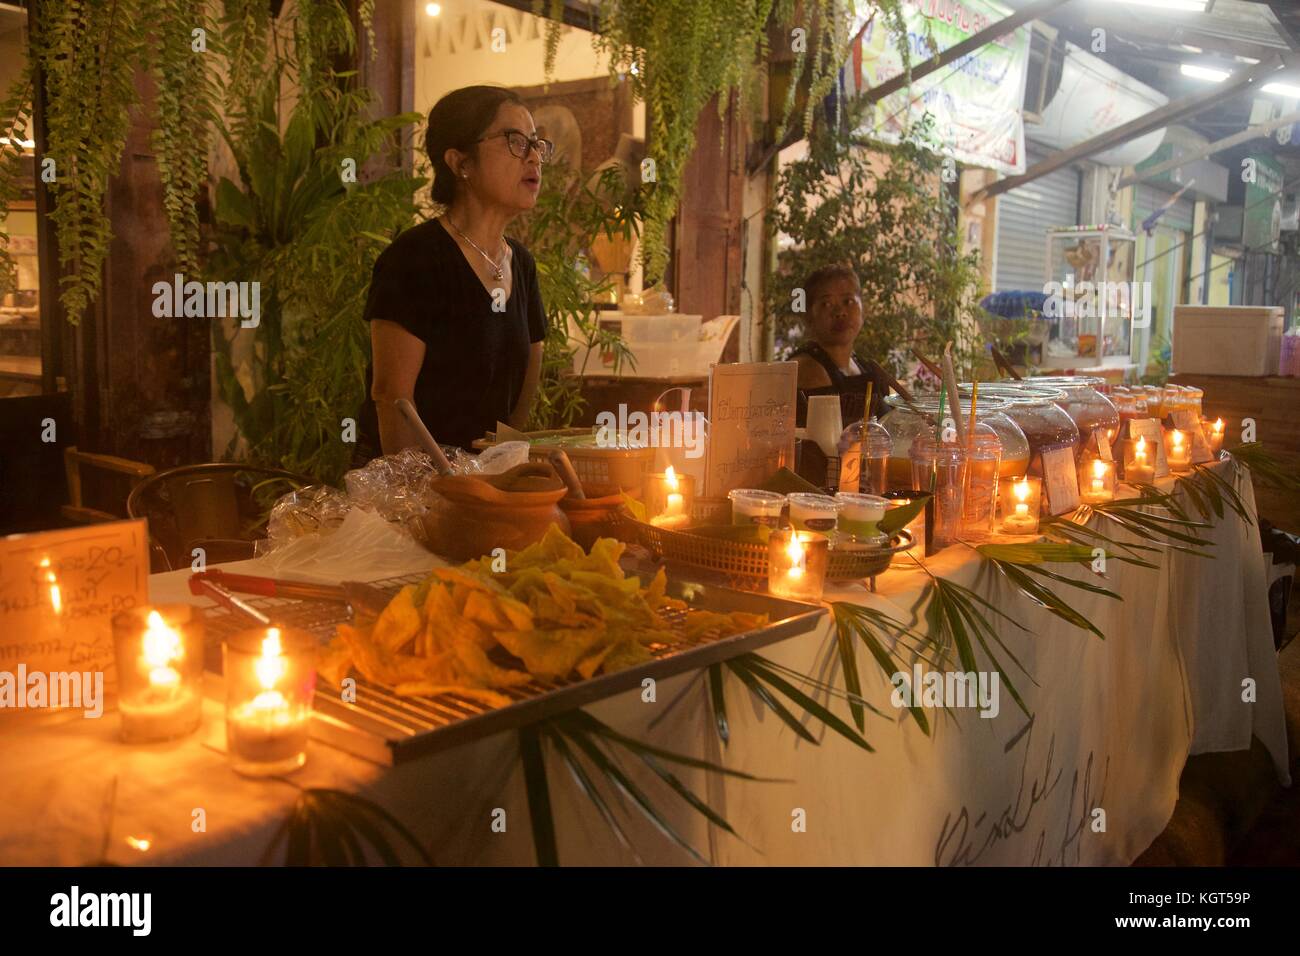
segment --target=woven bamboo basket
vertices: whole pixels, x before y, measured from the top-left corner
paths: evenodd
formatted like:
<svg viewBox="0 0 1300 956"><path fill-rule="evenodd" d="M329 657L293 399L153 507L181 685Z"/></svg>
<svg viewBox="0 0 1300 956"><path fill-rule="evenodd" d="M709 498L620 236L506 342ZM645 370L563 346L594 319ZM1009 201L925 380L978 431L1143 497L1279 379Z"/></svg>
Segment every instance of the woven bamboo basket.
<svg viewBox="0 0 1300 956"><path fill-rule="evenodd" d="M666 529L625 517L626 533L619 536L625 540L633 538L660 560L725 577L730 586L743 590L766 591L768 580L768 545L733 541ZM867 551L830 550L827 578L833 581L849 581L875 577L887 569L894 556L911 548L915 542L911 532L904 530L895 534L889 547Z"/></svg>

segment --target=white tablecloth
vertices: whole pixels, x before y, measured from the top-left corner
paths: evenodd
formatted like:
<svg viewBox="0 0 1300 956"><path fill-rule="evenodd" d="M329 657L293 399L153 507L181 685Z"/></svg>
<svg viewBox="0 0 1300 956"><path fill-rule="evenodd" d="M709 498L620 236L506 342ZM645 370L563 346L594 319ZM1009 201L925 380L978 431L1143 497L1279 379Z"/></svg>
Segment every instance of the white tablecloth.
<svg viewBox="0 0 1300 956"><path fill-rule="evenodd" d="M1000 715L986 720L967 710L938 719L931 738L889 705L890 687L859 648L864 695L890 717L867 716L871 755L809 723L822 739L818 747L800 740L730 676L726 683L731 736L725 748L717 738L701 673L661 682L653 704L630 692L588 708L589 713L634 737L783 782L748 782L682 769L677 776L723 814L743 840L708 825L631 758L623 763L685 838L718 864L1127 864L1165 827L1176 801L1178 777L1189 753L1246 748L1253 733L1268 747L1283 783L1289 783L1280 687L1271 638L1257 532L1231 515L1214 527L1215 561L1170 552L1153 571L1110 562L1107 583L1123 602L1071 591L1068 598L1107 634L1106 641L1071 627L990 578L964 547L952 548L927 562L932 571L978 590L1030 629L1002 626L999 634L1032 677L1010 670L1034 718L1026 719L1003 689ZM534 852L515 737L507 733L394 768L382 768L318 744L292 783L241 779L225 763L221 706L210 700L200 734L179 743L130 748L116 741L117 717L28 720L0 732L0 864L79 864L105 856L116 863L256 863L302 787L334 787L364 794L390 809L433 849L439 863L530 864ZM633 863L553 753L547 757L561 862L573 864ZM362 573L336 541L306 564L245 562L230 569L330 580L386 576L429 567L428 556L394 541L380 572ZM774 661L841 682L830 620L815 630L762 651ZM898 569L880 578L877 595L858 588L826 595L876 605L904 618L926 581L923 571ZM622 814L629 839L646 863L686 863L690 858L635 812ZM188 571L154 577L150 589L155 602L180 598ZM1254 702L1243 701L1243 681L1254 681ZM1254 508L1249 482L1240 490ZM505 832L492 825L505 812Z"/></svg>

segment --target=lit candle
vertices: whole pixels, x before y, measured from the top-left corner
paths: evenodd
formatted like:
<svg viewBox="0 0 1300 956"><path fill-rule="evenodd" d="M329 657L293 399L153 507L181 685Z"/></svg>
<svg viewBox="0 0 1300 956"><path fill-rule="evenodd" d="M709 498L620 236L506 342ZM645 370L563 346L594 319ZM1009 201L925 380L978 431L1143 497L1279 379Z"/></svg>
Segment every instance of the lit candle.
<svg viewBox="0 0 1300 956"><path fill-rule="evenodd" d="M792 530L774 530L769 540L768 584L770 594L796 600L820 600L824 585L829 556L829 538L815 533Z"/></svg>
<svg viewBox="0 0 1300 956"><path fill-rule="evenodd" d="M1140 437L1134 442L1130 442L1130 453L1125 462L1125 480L1133 484L1150 484L1154 482L1154 464L1148 452L1147 444L1144 437Z"/></svg>
<svg viewBox="0 0 1300 956"><path fill-rule="evenodd" d="M1224 436L1224 423L1222 418L1218 418L1213 422L1209 426L1207 437L1211 452L1217 457L1222 448Z"/></svg>
<svg viewBox="0 0 1300 956"><path fill-rule="evenodd" d="M692 483L691 476L679 477L670 465L661 477L646 486L650 490L646 502L651 524L661 527L675 530L688 527L690 523L689 493Z"/></svg>
<svg viewBox="0 0 1300 956"><path fill-rule="evenodd" d="M1094 504L1114 500L1114 463L1097 458L1092 460L1084 467L1088 476L1085 484L1081 482L1082 487L1081 498L1084 503Z"/></svg>
<svg viewBox="0 0 1300 956"><path fill-rule="evenodd" d="M118 674L122 737L127 743L140 743L172 739L192 732L200 724L203 631L201 620L188 606L180 605L157 609L144 608L118 614L113 623Z"/></svg>
<svg viewBox="0 0 1300 956"><path fill-rule="evenodd" d="M316 676L310 662L315 640L311 636L272 627L260 632L246 632L231 639L226 648L227 710L228 747L236 770L245 774L262 775L287 772L298 768L305 762L311 699Z"/></svg>
<svg viewBox="0 0 1300 956"><path fill-rule="evenodd" d="M1168 441L1167 458L1170 468L1175 471L1187 471L1191 469L1190 454L1190 443L1182 430L1174 428L1168 430L1167 435Z"/></svg>
<svg viewBox="0 0 1300 956"><path fill-rule="evenodd" d="M1001 531L1008 534L1031 534L1036 532L1038 527L1039 496L1041 492L1040 479L1018 478L1009 478L1002 481L1003 513Z"/></svg>

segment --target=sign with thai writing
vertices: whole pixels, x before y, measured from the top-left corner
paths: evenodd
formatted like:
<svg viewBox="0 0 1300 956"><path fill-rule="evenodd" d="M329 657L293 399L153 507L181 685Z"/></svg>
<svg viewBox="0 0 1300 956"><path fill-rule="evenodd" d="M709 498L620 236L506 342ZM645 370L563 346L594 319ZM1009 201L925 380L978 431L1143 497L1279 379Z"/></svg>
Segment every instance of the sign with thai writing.
<svg viewBox="0 0 1300 956"><path fill-rule="evenodd" d="M797 366L795 362L716 364L710 371L709 426L705 497L720 498L734 488L755 486L765 481L782 466L793 468L796 410Z"/></svg>

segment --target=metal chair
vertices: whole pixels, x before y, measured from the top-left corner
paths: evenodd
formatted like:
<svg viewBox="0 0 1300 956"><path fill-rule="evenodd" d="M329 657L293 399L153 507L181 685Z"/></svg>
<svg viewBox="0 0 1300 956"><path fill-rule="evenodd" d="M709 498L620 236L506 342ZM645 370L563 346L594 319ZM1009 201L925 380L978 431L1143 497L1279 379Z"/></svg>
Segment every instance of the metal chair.
<svg viewBox="0 0 1300 956"><path fill-rule="evenodd" d="M310 478L280 469L234 463L206 463L173 468L149 477L134 488L127 500L128 516L148 518L151 537L162 545L167 571L193 563L200 548L204 565L253 558L255 541L264 535L269 501L281 494L313 483Z"/></svg>

